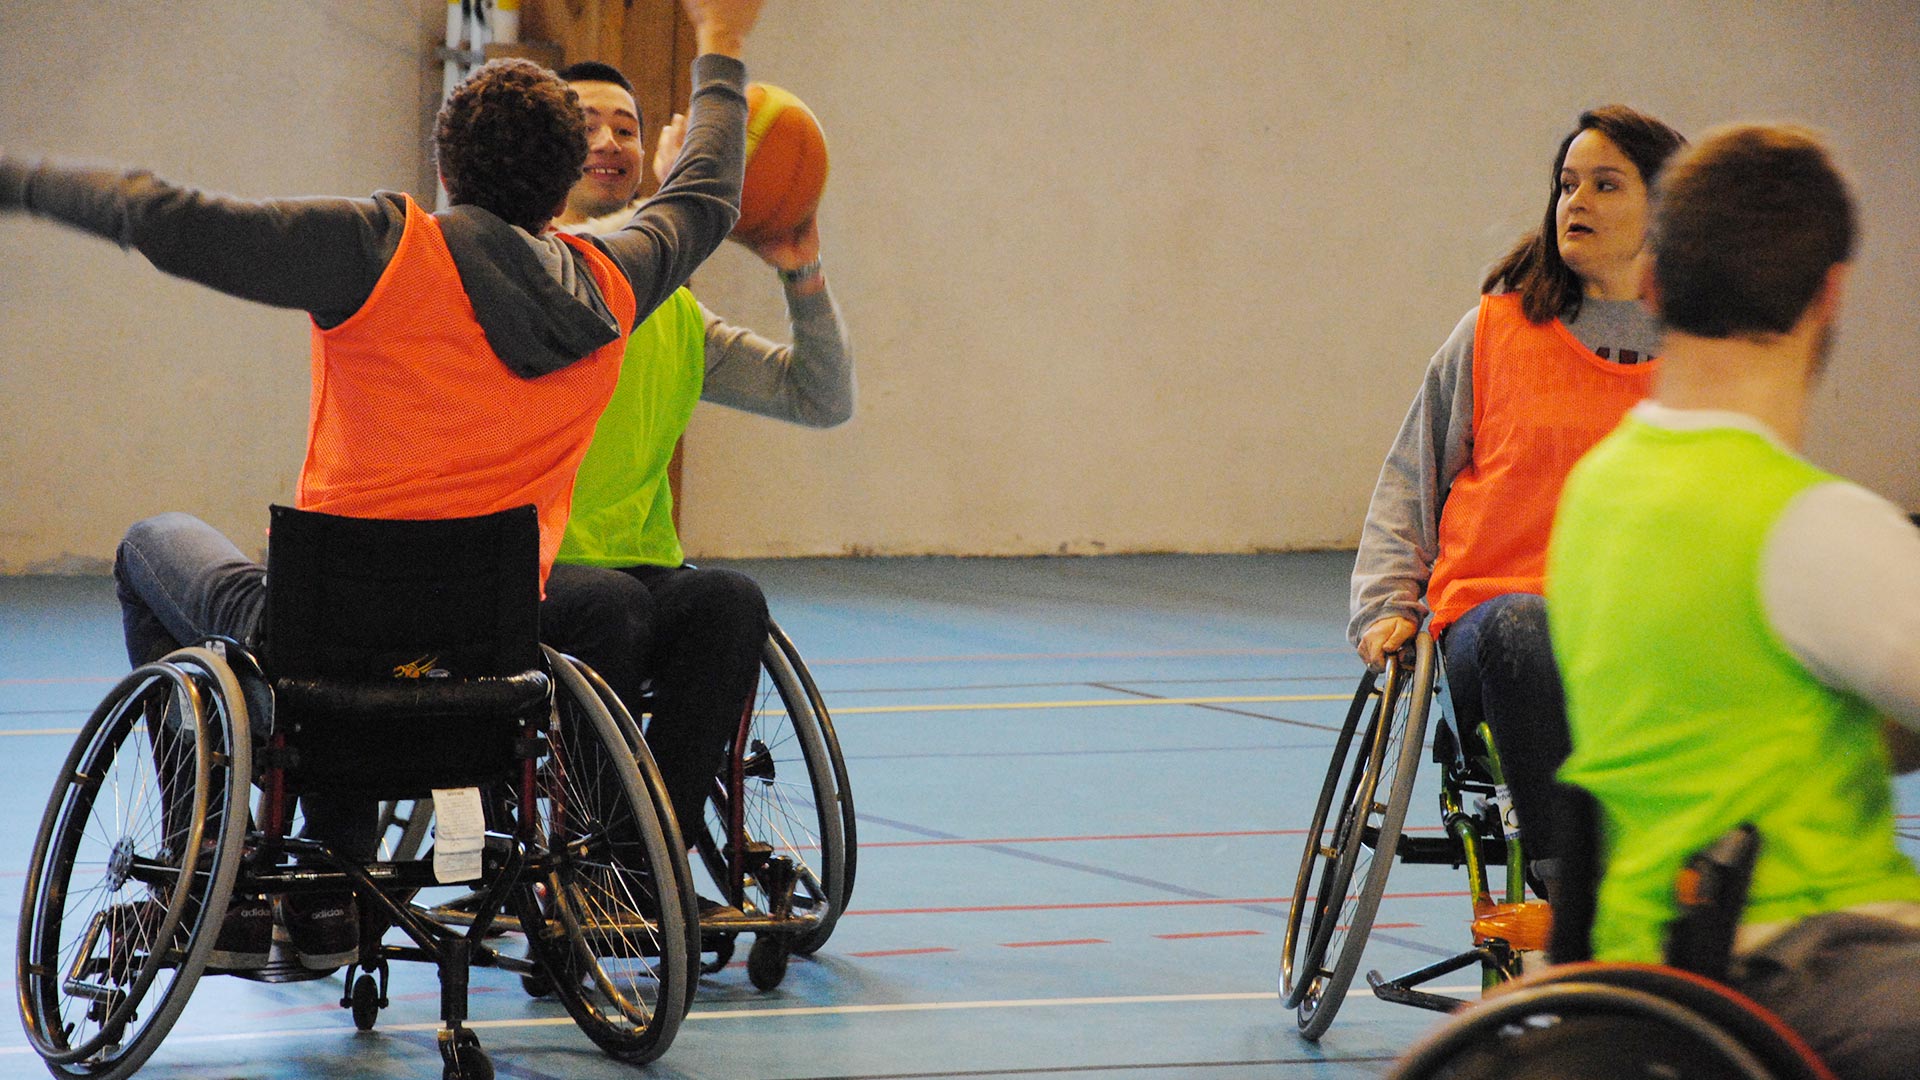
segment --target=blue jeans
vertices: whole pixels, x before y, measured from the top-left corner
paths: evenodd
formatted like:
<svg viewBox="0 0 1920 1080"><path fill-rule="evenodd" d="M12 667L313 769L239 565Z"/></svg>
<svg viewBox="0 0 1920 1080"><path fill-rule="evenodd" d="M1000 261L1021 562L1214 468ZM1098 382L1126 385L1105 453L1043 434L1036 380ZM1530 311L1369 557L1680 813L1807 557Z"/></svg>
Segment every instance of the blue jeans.
<svg viewBox="0 0 1920 1080"><path fill-rule="evenodd" d="M1483 718L1491 729L1529 860L1558 857L1561 843L1554 832L1552 814L1555 774L1571 750L1562 688L1550 646L1543 598L1535 594L1513 593L1495 597L1474 607L1444 631L1442 644L1451 698L1461 730L1470 731Z"/></svg>
<svg viewBox="0 0 1920 1080"><path fill-rule="evenodd" d="M258 648L266 601L266 570L215 529L189 514L167 513L133 524L118 549L114 570L129 660L136 666L159 658L184 644L197 644L215 635L231 637L252 651ZM593 666L623 697L642 684L641 666L651 597L646 587L622 572L600 568L555 566L540 611L542 641ZM377 803L366 798L310 793L301 797L305 836L326 843L344 857L370 861L377 849Z"/></svg>

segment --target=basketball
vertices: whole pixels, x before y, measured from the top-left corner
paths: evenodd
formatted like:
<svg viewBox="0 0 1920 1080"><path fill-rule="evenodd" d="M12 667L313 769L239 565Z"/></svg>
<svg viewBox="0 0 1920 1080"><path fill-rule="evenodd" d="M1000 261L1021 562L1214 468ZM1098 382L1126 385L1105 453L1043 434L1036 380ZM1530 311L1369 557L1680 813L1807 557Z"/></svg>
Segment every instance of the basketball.
<svg viewBox="0 0 1920 1080"><path fill-rule="evenodd" d="M730 235L749 244L791 234L816 211L828 175L828 158L824 137L813 113L793 94L776 86L755 82L746 87L749 111L746 139L746 161L739 219Z"/></svg>

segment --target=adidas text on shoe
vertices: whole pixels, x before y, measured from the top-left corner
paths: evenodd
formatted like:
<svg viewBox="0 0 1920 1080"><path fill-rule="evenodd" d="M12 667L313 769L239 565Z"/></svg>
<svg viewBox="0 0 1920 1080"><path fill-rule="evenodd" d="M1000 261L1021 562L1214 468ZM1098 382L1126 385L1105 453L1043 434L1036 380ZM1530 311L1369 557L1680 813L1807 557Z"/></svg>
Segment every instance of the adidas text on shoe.
<svg viewBox="0 0 1920 1080"><path fill-rule="evenodd" d="M290 894L281 898L281 915L294 950L298 953L302 966L310 970L330 971L356 959L359 954L359 922L356 903L350 893L325 893L313 895Z"/></svg>

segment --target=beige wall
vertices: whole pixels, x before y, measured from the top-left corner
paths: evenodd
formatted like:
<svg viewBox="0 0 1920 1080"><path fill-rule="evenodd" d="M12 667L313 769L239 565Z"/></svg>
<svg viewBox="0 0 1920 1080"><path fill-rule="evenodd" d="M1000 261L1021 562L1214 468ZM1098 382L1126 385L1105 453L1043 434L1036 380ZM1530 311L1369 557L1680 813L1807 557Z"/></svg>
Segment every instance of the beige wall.
<svg viewBox="0 0 1920 1080"><path fill-rule="evenodd" d="M1920 96L1920 4L1345 4L1019 0L770 0L749 56L755 75L800 93L827 126L835 166L823 215L827 260L860 354L860 412L846 427L822 434L702 406L689 437L685 531L695 557L865 552L1239 551L1352 544L1377 467L1429 355L1472 300L1480 269L1541 212L1552 147L1582 106L1622 99L1694 132L1721 120L1796 117L1827 130L1860 186L1867 239L1835 366L1819 400L1811 454L1909 506L1920 506L1920 373L1909 314L1920 300L1920 214L1911 197L1920 141L1901 117ZM0 224L0 570L21 571L104 557L127 520L165 508L193 509L241 537L258 534L265 501L290 496L306 404L302 320L161 279L138 258L38 223ZM0 5L0 144L147 162L167 175L256 195L418 186L439 5L169 4L173 27L117 22L93 5ZM710 307L762 329L784 325L771 273L731 245L695 281Z"/></svg>

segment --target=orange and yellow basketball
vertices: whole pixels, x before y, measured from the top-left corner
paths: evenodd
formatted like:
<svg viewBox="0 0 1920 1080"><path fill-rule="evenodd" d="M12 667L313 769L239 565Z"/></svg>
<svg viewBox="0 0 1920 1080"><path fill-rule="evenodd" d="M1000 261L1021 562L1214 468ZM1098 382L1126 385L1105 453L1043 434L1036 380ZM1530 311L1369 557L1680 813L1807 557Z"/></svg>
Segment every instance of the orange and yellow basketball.
<svg viewBox="0 0 1920 1080"><path fill-rule="evenodd" d="M828 157L824 138L815 115L796 96L776 86L755 82L746 87L749 111L746 139L746 164L741 200L741 214L731 236L748 243L790 235L816 211L828 175Z"/></svg>

